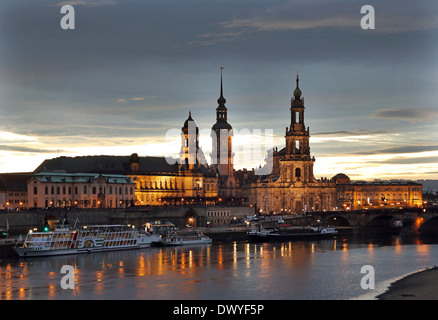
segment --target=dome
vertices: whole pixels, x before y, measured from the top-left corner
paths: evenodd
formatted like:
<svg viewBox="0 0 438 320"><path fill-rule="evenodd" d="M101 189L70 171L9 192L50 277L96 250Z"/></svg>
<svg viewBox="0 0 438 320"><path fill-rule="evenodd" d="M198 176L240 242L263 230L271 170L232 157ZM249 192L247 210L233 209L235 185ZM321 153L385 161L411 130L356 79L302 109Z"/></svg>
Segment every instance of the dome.
<svg viewBox="0 0 438 320"><path fill-rule="evenodd" d="M226 103L226 99L222 96L222 93L221 95L217 101L219 105L224 105Z"/></svg>
<svg viewBox="0 0 438 320"><path fill-rule="evenodd" d="M232 127L228 122L224 121L219 121L217 122L213 125L212 130L218 130L223 129L232 130Z"/></svg>
<svg viewBox="0 0 438 320"><path fill-rule="evenodd" d="M350 183L350 179L346 174L342 173L337 173L332 179L333 182L338 183Z"/></svg>
<svg viewBox="0 0 438 320"><path fill-rule="evenodd" d="M189 112L189 116L186 121L185 121L183 126L182 129L183 131L187 131L189 129L189 122L193 122L191 125L190 123L190 127L195 128L196 128L196 132L198 132L198 128L195 122L192 118L191 116L191 112Z"/></svg>
<svg viewBox="0 0 438 320"><path fill-rule="evenodd" d="M300 98L302 94L302 90L301 92L300 88L297 87L294 91L294 93L293 93L295 97L296 98Z"/></svg>
<svg viewBox="0 0 438 320"><path fill-rule="evenodd" d="M299 87L299 77L297 73L296 86L296 87L293 93L295 98L298 99L301 97L302 93L301 89Z"/></svg>

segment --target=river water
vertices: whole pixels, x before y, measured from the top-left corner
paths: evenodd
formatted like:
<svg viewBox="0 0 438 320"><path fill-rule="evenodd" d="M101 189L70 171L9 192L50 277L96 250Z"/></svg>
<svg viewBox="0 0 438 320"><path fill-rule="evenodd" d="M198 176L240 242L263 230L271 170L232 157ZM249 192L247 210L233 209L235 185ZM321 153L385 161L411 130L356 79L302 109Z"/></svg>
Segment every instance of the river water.
<svg viewBox="0 0 438 320"><path fill-rule="evenodd" d="M64 256L20 259L8 258L0 261L0 299L36 299L41 300L88 299L197 300L235 300L336 299L370 299L383 292L392 281L413 272L438 265L438 242L417 238L390 237L369 239L354 237L340 237L336 239L312 241L268 243L253 243L246 241L216 241L210 245L175 247L153 247L141 250L120 251ZM375 289L362 289L361 279L372 275L360 272L364 265L373 266ZM74 276L74 289L62 289L61 280L67 275ZM68 264L74 268L74 273L61 273L61 267Z"/></svg>

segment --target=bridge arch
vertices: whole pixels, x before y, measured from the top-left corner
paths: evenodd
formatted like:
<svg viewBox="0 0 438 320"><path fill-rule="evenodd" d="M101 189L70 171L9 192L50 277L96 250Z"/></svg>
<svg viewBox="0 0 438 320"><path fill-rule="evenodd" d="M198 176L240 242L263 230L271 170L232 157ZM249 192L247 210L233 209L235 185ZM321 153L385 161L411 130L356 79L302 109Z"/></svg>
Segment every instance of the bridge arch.
<svg viewBox="0 0 438 320"><path fill-rule="evenodd" d="M338 215L334 215L326 218L322 221L320 221L324 224L332 226L351 226L351 225L348 219L342 216Z"/></svg>
<svg viewBox="0 0 438 320"><path fill-rule="evenodd" d="M365 227L388 227L393 226L395 225L395 221L398 221L398 218L391 215L379 215L373 217L369 220L366 222Z"/></svg>
<svg viewBox="0 0 438 320"><path fill-rule="evenodd" d="M417 229L421 235L434 236L438 236L438 216L435 216L425 221L425 219L421 217L419 217L415 220L414 225Z"/></svg>

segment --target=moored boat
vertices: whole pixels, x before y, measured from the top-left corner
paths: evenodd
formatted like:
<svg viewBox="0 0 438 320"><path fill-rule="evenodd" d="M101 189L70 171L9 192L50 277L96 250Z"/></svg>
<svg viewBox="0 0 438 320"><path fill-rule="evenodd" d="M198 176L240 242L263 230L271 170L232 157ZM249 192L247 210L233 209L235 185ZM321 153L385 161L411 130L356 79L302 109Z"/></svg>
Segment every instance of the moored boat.
<svg viewBox="0 0 438 320"><path fill-rule="evenodd" d="M212 239L201 232L172 232L162 237L161 244L165 246L175 246L188 245L207 244L212 244Z"/></svg>
<svg viewBox="0 0 438 320"><path fill-rule="evenodd" d="M163 236L165 236L169 234L177 231L177 229L174 224L168 221L163 221L157 220L159 221L148 222L144 224L145 230L145 232L151 236L152 244L150 245L161 245L162 243Z"/></svg>
<svg viewBox="0 0 438 320"><path fill-rule="evenodd" d="M332 237L339 232L333 227L312 226L308 227L279 227L267 228L261 228L261 226L259 230L251 230L247 232L248 238L255 241L287 240L314 239L324 238L328 238Z"/></svg>
<svg viewBox="0 0 438 320"><path fill-rule="evenodd" d="M56 227L54 231L38 232L29 231L22 245L14 248L17 253L20 257L31 257L74 254L93 252L146 248L150 246L152 241L150 236L133 228L122 225L94 225L92 226L84 226L79 228L73 227L73 228L62 226Z"/></svg>

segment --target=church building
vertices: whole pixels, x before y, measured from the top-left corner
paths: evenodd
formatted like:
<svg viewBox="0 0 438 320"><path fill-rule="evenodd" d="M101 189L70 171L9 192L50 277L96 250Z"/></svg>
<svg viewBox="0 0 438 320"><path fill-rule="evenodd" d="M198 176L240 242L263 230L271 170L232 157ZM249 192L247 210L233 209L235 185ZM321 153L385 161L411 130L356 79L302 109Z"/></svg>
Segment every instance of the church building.
<svg viewBox="0 0 438 320"><path fill-rule="evenodd" d="M286 146L279 151L274 149L268 159L269 163L267 165L272 167L271 173L264 176L255 176L256 179L243 187L244 195L249 199L249 203L254 204L261 213L288 213L292 212L300 214L306 211L313 211L332 210L336 205L336 187L334 183L315 179L313 169L315 158L311 156L309 140L310 136L309 128L305 126L304 108L304 100L299 84L299 78L297 74L296 85L290 107L290 124L285 131L285 138Z"/></svg>
<svg viewBox="0 0 438 320"><path fill-rule="evenodd" d="M248 199L248 203L254 205L259 213L272 214L290 213L301 214L306 212L319 211L346 210L359 210L389 208L422 207L422 185L417 183L401 181L395 182L376 181L372 182L356 181L350 181L349 177L344 174L339 174L330 179L325 178L315 179L313 171L315 160L310 151L310 128L305 126L305 113L304 100L299 84L299 76L297 75L295 88L290 106L290 124L285 131L285 147L279 151L275 147L267 158L267 167L272 167L270 174L259 176L253 175L251 179L246 179L242 188L243 195Z"/></svg>

